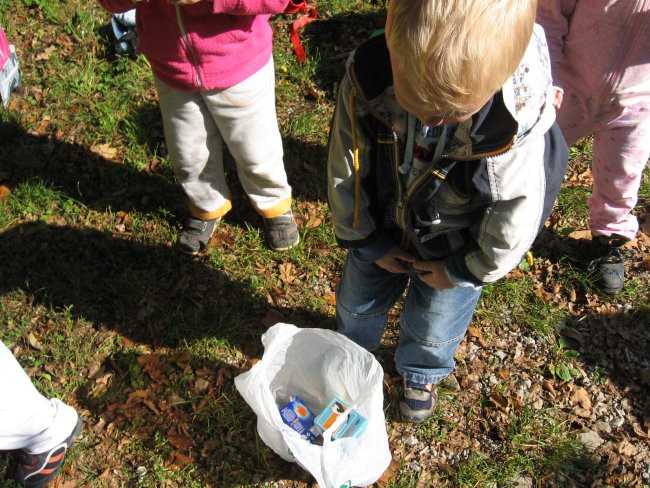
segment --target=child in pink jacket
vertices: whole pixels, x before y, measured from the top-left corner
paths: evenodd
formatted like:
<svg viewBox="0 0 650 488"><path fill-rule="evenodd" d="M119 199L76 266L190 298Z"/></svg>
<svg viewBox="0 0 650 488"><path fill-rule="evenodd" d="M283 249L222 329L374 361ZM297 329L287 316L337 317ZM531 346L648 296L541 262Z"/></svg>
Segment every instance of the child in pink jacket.
<svg viewBox="0 0 650 488"><path fill-rule="evenodd" d="M635 237L638 229L637 219L631 214L636 202L643 171L650 155L650 0L540 0L537 20L545 29L551 57L556 95L557 120L569 146L593 132L593 192L589 200L590 222L595 254L592 268L598 271L599 283L603 291L611 294L622 290L624 283L622 245Z"/></svg>
<svg viewBox="0 0 650 488"><path fill-rule="evenodd" d="M190 216L185 222L177 243L182 252L194 255L205 249L218 221L231 209L231 195L225 180L223 164L223 146L224 142L236 162L239 179L256 211L262 216L269 244L274 250L286 250L299 242L299 234L291 209L291 191L284 168L282 144L275 109L275 85L272 55L272 31L269 21L271 15L283 12L289 0L99 0L102 6L114 14L136 8L138 50L145 55L151 65L156 83L168 149L175 173L189 201Z"/></svg>

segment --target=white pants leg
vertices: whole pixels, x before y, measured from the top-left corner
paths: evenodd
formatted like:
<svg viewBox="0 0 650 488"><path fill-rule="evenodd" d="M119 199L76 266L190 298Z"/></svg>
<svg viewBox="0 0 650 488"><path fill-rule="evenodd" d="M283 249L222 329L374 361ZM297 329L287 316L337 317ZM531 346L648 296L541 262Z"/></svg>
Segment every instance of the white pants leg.
<svg viewBox="0 0 650 488"><path fill-rule="evenodd" d="M74 409L57 399L47 399L38 392L25 372L5 345L0 341L0 400L0 450L10 450L23 449L30 453L38 454L54 447L67 438L71 433L76 424L78 416Z"/></svg>
<svg viewBox="0 0 650 488"><path fill-rule="evenodd" d="M288 183L283 161L283 151L275 107L275 83L272 58L262 69L237 85L226 89L192 93L176 90L156 79L168 150L178 179L189 200L191 213L196 217L205 218L221 217L231 208L229 191L224 178L222 146L224 141L236 162L239 179L254 208L265 218L273 218L286 212L291 207L291 188Z"/></svg>

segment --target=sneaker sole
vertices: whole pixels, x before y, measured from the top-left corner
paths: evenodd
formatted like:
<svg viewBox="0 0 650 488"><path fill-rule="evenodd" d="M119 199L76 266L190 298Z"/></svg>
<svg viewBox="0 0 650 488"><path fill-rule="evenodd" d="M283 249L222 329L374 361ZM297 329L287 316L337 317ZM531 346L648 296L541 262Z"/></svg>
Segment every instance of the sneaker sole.
<svg viewBox="0 0 650 488"><path fill-rule="evenodd" d="M299 237L296 241L296 242L289 246L285 247L276 247L270 246L272 250L277 251L285 251L290 249L296 246L300 243L300 239Z"/></svg>

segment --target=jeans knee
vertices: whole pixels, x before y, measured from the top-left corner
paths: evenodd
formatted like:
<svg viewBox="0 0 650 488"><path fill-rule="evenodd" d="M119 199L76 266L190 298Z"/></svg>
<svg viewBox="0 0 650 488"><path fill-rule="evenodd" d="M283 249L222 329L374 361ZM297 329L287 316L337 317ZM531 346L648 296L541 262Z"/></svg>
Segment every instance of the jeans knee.
<svg viewBox="0 0 650 488"><path fill-rule="evenodd" d="M465 335L465 330L461 331L453 330L442 331L434 326L425 326L424 329L425 335L415 330L402 316L401 325L402 329L408 334L413 341L422 347L440 349L455 346L461 342Z"/></svg>

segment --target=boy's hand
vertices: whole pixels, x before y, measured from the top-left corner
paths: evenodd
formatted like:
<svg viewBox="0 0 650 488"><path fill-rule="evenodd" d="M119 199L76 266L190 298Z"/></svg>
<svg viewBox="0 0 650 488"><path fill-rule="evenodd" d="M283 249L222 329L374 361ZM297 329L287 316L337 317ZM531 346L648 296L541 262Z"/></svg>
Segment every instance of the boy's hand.
<svg viewBox="0 0 650 488"><path fill-rule="evenodd" d="M383 256L374 263L380 267L392 273L407 273L410 269L403 264L405 263L412 263L416 261L414 256L397 246L394 246Z"/></svg>
<svg viewBox="0 0 650 488"><path fill-rule="evenodd" d="M555 87L555 94L553 104L554 108L559 110L561 107L563 99L563 93L564 93L562 89Z"/></svg>
<svg viewBox="0 0 650 488"><path fill-rule="evenodd" d="M418 273L418 277L429 286L440 291L456 287L449 279L445 271L443 261L416 261L413 262L413 268L423 273Z"/></svg>

